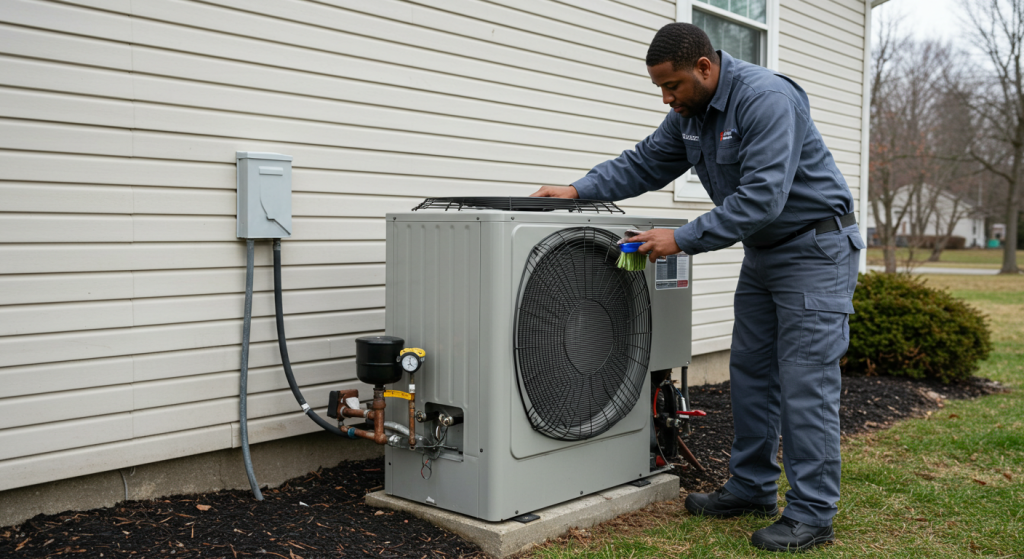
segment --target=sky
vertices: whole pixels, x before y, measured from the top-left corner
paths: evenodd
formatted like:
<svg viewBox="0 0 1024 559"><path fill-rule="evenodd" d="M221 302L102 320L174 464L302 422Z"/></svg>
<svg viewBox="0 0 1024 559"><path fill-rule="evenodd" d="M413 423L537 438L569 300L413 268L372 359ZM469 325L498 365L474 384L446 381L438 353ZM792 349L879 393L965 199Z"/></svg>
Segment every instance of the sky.
<svg viewBox="0 0 1024 559"><path fill-rule="evenodd" d="M889 0L886 3L874 9L872 15L875 22L881 17L888 18L903 15L901 25L918 39L939 38L955 42L962 34L962 25L960 21L963 12L961 6L963 0Z"/></svg>

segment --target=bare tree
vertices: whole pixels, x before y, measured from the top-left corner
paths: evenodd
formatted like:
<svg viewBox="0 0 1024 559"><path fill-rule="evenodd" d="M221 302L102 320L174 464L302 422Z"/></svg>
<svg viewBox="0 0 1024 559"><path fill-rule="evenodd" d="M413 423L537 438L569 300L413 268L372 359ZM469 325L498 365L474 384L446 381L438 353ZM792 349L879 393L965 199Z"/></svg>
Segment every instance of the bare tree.
<svg viewBox="0 0 1024 559"><path fill-rule="evenodd" d="M898 20L880 18L877 45L872 54L872 72L870 110L870 159L869 201L875 221L877 234L883 247L885 272L896 273L896 237L905 213L894 209L897 191L903 180L902 172L903 146L901 142L900 109L897 101L899 80L899 55L905 47L908 40L900 36Z"/></svg>
<svg viewBox="0 0 1024 559"><path fill-rule="evenodd" d="M942 252L952 236L959 221L970 215L975 209L962 196L953 197L948 212L944 216L942 212L936 213L936 220L935 227L936 233L931 255L929 256L928 261L933 262L939 261ZM944 225L942 220L945 218L946 220Z"/></svg>
<svg viewBox="0 0 1024 559"><path fill-rule="evenodd" d="M946 75L944 91L936 107L938 122L932 138L936 155L934 159L934 176L931 184L935 189L930 199L932 206L934 236L928 261L937 262L959 222L968 216L979 212L975 195L988 176L983 167L970 156L973 135L970 131L976 128L970 112L962 110L958 93L962 88L959 72L949 71ZM964 61L961 53L956 53L949 68L964 67Z"/></svg>
<svg viewBox="0 0 1024 559"><path fill-rule="evenodd" d="M934 239L929 239L928 229L933 223L941 209L939 203L943 193L931 184L923 184L918 187L912 188L906 204L909 209L907 217L909 224L910 234L907 240L907 253L905 266L909 272L920 263L916 260L917 248L930 247Z"/></svg>
<svg viewBox="0 0 1024 559"><path fill-rule="evenodd" d="M871 140L869 198L878 236L883 246L886 273L897 272L897 248L901 225L912 215L911 208L919 208L913 214L927 223L930 215L921 215L931 204L921 204L923 189L935 173L933 137L938 121L936 108L943 96L947 68L951 59L950 47L933 41L920 42L901 36L897 20L880 20L877 47L873 53L871 113ZM910 246L911 256L903 266L913 266L913 246ZM921 232L912 230L909 239L920 237Z"/></svg>
<svg viewBox="0 0 1024 559"><path fill-rule="evenodd" d="M966 19L970 22L972 42L984 57L989 68L973 87L957 88L962 103L969 110L979 125L969 154L989 172L1005 183L1005 211L1006 235L1001 273L1008 274L1020 273L1016 260L1018 217L1020 212L1021 184L1024 171L1024 60L1024 0L973 0L964 4Z"/></svg>

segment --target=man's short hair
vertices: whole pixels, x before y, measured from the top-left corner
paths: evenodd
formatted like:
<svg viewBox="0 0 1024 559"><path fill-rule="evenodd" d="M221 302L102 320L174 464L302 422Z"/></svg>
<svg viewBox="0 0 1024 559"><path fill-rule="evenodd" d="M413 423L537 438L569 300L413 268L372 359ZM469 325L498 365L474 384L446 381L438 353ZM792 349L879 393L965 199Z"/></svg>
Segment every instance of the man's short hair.
<svg viewBox="0 0 1024 559"><path fill-rule="evenodd" d="M706 57L714 64L720 64L719 57L715 51L707 34L697 26L686 23L671 23L662 27L656 34L649 47L646 58L646 66L655 66L671 60L674 70L692 70L701 57Z"/></svg>

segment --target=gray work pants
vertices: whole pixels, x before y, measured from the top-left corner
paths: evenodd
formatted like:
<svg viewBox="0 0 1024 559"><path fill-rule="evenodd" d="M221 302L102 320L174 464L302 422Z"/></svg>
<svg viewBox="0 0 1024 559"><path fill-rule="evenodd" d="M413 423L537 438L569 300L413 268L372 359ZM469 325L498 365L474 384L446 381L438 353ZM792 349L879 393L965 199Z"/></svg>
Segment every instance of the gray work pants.
<svg viewBox="0 0 1024 559"><path fill-rule="evenodd" d="M730 479L725 486L728 491L752 503L767 504L776 502L780 470L777 461L780 431L782 436L784 465L791 490L786 493L785 517L814 526L828 526L835 515L840 494L840 445L839 404L841 385L839 362L849 346L849 314L853 313L852 296L858 278L859 250L865 247L856 225L819 235L812 231L771 250L746 247L735 298L735 316L730 365L731 395L735 432L730 463Z"/></svg>

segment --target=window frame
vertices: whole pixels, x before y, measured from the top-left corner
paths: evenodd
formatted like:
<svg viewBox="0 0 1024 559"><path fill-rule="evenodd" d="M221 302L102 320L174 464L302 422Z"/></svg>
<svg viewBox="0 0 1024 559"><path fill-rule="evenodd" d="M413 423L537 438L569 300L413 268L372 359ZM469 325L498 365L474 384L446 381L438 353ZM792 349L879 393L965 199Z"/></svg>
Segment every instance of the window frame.
<svg viewBox="0 0 1024 559"><path fill-rule="evenodd" d="M692 23L692 14L695 9L740 25L757 29L762 32L761 53L761 65L775 71L779 70L779 0L766 0L766 22L762 23L711 5L704 0L677 0L676 9L676 22ZM673 200L683 202L711 202L698 177L691 169L673 183Z"/></svg>

